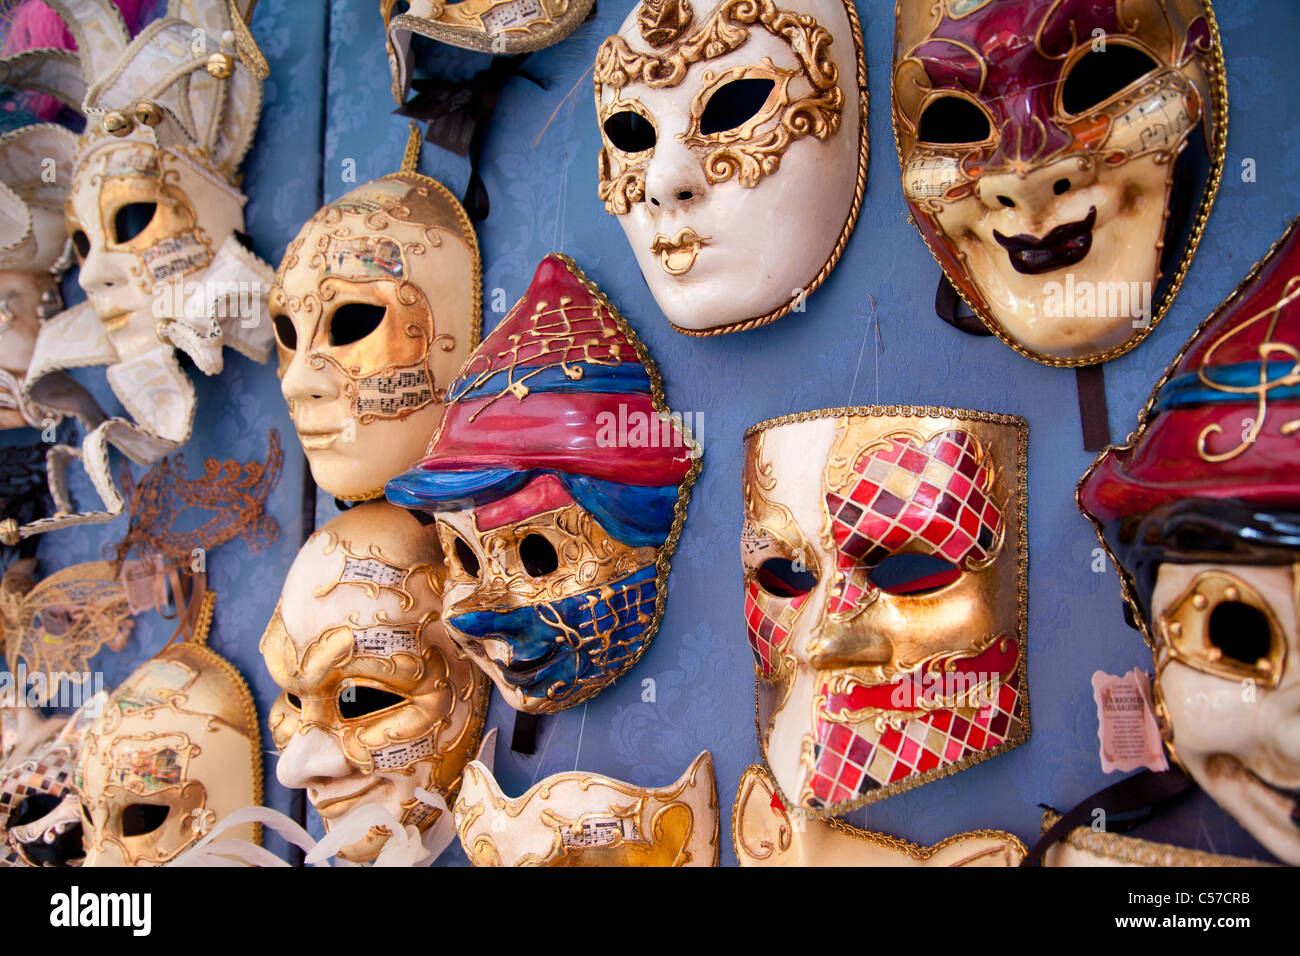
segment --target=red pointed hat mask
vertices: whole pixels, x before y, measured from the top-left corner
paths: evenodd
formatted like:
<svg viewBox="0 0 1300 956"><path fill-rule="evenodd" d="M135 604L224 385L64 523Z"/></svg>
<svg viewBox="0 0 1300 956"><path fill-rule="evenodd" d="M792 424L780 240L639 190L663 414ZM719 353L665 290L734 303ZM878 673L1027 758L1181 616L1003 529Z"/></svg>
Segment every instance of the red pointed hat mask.
<svg viewBox="0 0 1300 956"><path fill-rule="evenodd" d="M387 485L389 501L436 516L449 562L445 609L449 631L517 709L538 713L561 711L595 694L638 660L653 636L663 611L668 563L684 518L690 488L700 468L699 446L679 416L670 415L655 366L627 323L571 260L554 253L542 261L526 294L471 356L449 390L445 415L423 462Z"/></svg>
<svg viewBox="0 0 1300 956"><path fill-rule="evenodd" d="M1300 582L1300 232L1294 224L1242 284L1196 332L1158 384L1129 443L1105 450L1079 483L1078 500L1120 571L1124 595L1155 654L1156 710L1170 751L1198 783L1279 859L1300 865Z"/></svg>

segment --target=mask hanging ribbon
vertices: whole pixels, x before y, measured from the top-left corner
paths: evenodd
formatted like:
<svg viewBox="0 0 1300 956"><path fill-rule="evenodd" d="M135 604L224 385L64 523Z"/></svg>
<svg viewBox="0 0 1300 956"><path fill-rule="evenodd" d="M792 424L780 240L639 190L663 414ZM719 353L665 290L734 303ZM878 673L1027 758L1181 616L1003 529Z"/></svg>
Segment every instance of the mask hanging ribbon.
<svg viewBox="0 0 1300 956"><path fill-rule="evenodd" d="M494 56L491 65L466 80L454 81L435 77L412 81L416 94L394 113L427 125L425 139L455 154L468 157L471 165L470 175L462 203L473 221L483 221L490 212L490 200L479 171L482 142L498 101L501 90L508 79L516 74L544 89L542 81L519 69L530 54L524 53L513 56Z"/></svg>

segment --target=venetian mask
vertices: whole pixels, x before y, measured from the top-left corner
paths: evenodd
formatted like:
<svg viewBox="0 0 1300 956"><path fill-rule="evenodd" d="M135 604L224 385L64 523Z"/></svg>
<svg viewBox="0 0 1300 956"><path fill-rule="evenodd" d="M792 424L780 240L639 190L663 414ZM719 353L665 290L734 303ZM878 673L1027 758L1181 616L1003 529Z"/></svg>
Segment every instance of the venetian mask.
<svg viewBox="0 0 1300 956"><path fill-rule="evenodd" d="M596 774L573 771L554 775L536 784L518 799L506 796L488 768L477 760L467 766L464 786L453 811L462 846L473 866L640 867L717 866L718 848L718 808L711 754L702 752L677 782L658 789L638 787Z"/></svg>
<svg viewBox="0 0 1300 956"><path fill-rule="evenodd" d="M1078 826L1071 830L1060 840L1047 849L1043 856L1043 866L1055 867L1228 867L1261 865L1258 861L1197 850L1144 839L1120 833L1094 830L1091 826ZM1060 818L1056 811L1044 810L1042 829L1044 835Z"/></svg>
<svg viewBox="0 0 1300 956"><path fill-rule="evenodd" d="M1026 543L1024 524L1027 427L1019 417L947 409L875 406L804 413L759 424L746 433L742 546L747 634L755 657L760 746L784 807L832 816L963 769L1023 742L1028 735L1025 677Z"/></svg>
<svg viewBox="0 0 1300 956"><path fill-rule="evenodd" d="M819 819L785 809L765 768L753 764L743 773L732 815L732 843L741 866L785 867L800 866L974 867L1005 867L1018 865L1027 850L1021 840L1005 831L983 830L956 834L934 845L924 847L902 839L855 827L837 818Z"/></svg>
<svg viewBox="0 0 1300 956"><path fill-rule="evenodd" d="M38 123L10 131L0 138L0 428L42 425L45 412L24 398L22 388L41 323L62 308L57 279L66 265L63 253L68 243L63 222L63 207L78 137L55 124Z"/></svg>
<svg viewBox="0 0 1300 956"><path fill-rule="evenodd" d="M85 819L86 866L152 866L165 864L203 836L218 821L236 810L262 803L261 747L255 707L245 682L231 664L204 645L206 629L191 641L170 644L148 661L111 695L108 704L86 733L80 757L77 783ZM240 827L232 835L247 840L255 839L253 827ZM204 620L211 621L211 591Z"/></svg>
<svg viewBox="0 0 1300 956"><path fill-rule="evenodd" d="M527 292L472 355L449 390L446 412L423 462L387 484L389 501L434 515L447 559L445 617L449 634L490 677L512 708L532 713L556 713L590 698L632 666L649 646L663 612L669 561L684 519L689 490L700 468L699 447L680 417L669 415L656 369L628 324L571 260L554 253L542 261Z"/></svg>
<svg viewBox="0 0 1300 956"><path fill-rule="evenodd" d="M1202 0L897 0L892 94L895 129L905 195L914 220L952 284L991 331L1024 355L1052 365L1085 365L1107 360L1135 346L1163 316L1180 286L1200 237L1222 171L1227 114L1224 64L1213 12Z"/></svg>
<svg viewBox="0 0 1300 956"><path fill-rule="evenodd" d="M72 782L78 752L90 723L102 713L107 695L102 692L90 698L73 716L50 721L56 732L14 761L0 765L0 866L79 866L84 858L83 821L80 798Z"/></svg>
<svg viewBox="0 0 1300 956"><path fill-rule="evenodd" d="M441 615L444 568L436 532L402 509L380 502L353 507L308 539L290 569L276 611L259 644L272 678L284 691L271 707L271 734L280 753L276 776L285 787L304 789L328 830L359 805L379 805L402 824L426 831L438 813L418 797L421 788L453 798L466 762L476 755L489 696L486 681L447 637ZM373 826L357 842L341 849L339 856L356 862L375 859L390 833Z"/></svg>
<svg viewBox="0 0 1300 956"><path fill-rule="evenodd" d="M697 336L759 327L803 306L804 298L823 282L840 257L855 223L863 195L868 150L866 73L861 34L854 6L844 0L727 0L696 11L687 0L643 0L599 50L594 70L596 111L602 134L597 187L607 212L618 217L658 306L678 331Z"/></svg>
<svg viewBox="0 0 1300 956"><path fill-rule="evenodd" d="M407 0L402 11L398 10L400 0L381 0L380 6L385 25L393 94L398 105L405 102L412 71L412 34L471 50L511 55L538 50L559 42L587 18L595 0L452 0Z"/></svg>
<svg viewBox="0 0 1300 956"><path fill-rule="evenodd" d="M1133 618L1154 650L1156 713L1170 753L1197 783L1281 861L1300 865L1300 606L1300 449L1296 435L1300 412L1300 233L1294 225L1243 283L1200 328L1164 375L1127 444L1103 451L1080 483L1077 497L1119 570Z"/></svg>
<svg viewBox="0 0 1300 956"><path fill-rule="evenodd" d="M481 271L475 234L463 209L438 181L405 171L366 183L321 209L290 244L280 266L270 303L277 339L281 385L316 483L335 497L352 501L382 496L384 483L418 461L441 417L448 384L478 340L481 323Z"/></svg>
<svg viewBox="0 0 1300 956"><path fill-rule="evenodd" d="M108 445L115 445L134 461L150 464L189 440L198 398L176 355L182 351L204 375L222 372L226 346L260 362L270 355L272 332L263 305L272 281L271 269L247 248L238 168L255 132L266 65L243 20L248 3L225 0L168 0L166 16L148 23L132 41L116 7L107 0L62 0L52 5L76 39L77 53L34 51L23 66L32 79L86 116L86 129L79 139L65 211L87 301L52 317L40 327L23 392L24 398L62 414L82 412L64 394L65 370L104 365L108 383L128 414L89 421L80 456L64 451L50 458L50 485L60 497L58 515L22 527L22 538L72 524L107 522L121 512L124 503L108 468ZM79 457L104 505L101 511L74 506L65 493L67 463Z"/></svg>

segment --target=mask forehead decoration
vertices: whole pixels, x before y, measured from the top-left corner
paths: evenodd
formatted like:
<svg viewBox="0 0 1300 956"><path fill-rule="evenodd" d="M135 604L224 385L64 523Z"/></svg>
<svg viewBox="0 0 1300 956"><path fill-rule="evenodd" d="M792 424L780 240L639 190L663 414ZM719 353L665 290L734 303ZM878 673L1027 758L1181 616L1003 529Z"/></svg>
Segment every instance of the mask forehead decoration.
<svg viewBox="0 0 1300 956"><path fill-rule="evenodd" d="M1300 357L1300 232L1294 224L1242 283L1197 330L1157 384L1128 443L1104 450L1081 480L1077 499L1119 571L1125 600L1154 653L1156 714L1171 755L1207 793L1282 861L1300 865L1300 645L1300 445Z"/></svg>
<svg viewBox="0 0 1300 956"><path fill-rule="evenodd" d="M950 281L988 329L1021 354L1053 366L1080 366L1109 360L1137 345L1161 319L1182 284L1218 188L1224 159L1227 115L1226 78L1217 24L1207 1L1192 0L897 0L892 103L905 197L923 237Z"/></svg>
<svg viewBox="0 0 1300 956"><path fill-rule="evenodd" d="M512 708L532 713L556 713L590 698L637 662L655 634L664 609L669 561L685 518L689 491L701 467L700 448L680 416L669 414L656 367L626 321L571 260L556 253L543 259L527 292L473 354L450 389L446 413L423 462L387 484L389 501L435 515L448 563L445 613L449 634L491 678Z"/></svg>
<svg viewBox="0 0 1300 956"><path fill-rule="evenodd" d="M276 775L286 787L304 789L329 831L359 807L378 804L402 824L426 831L435 824L449 825L419 794L434 790L451 801L460 785L462 771L479 747L488 699L488 682L447 637L442 615L443 561L435 529L384 501L357 506L334 519L307 541L288 573L278 607L259 645L271 675L283 692L271 709L272 738L280 752ZM339 853L346 859L366 862L378 856L390 834L373 826Z"/></svg>
<svg viewBox="0 0 1300 956"><path fill-rule="evenodd" d="M50 720L50 734L35 747L14 760L0 763L0 866L79 866L84 858L83 825L80 797L73 785L73 776L78 752L90 723L103 711L108 696L101 691L90 699L70 717Z"/></svg>
<svg viewBox="0 0 1300 956"><path fill-rule="evenodd" d="M61 310L62 302L57 281L69 265L68 242L63 223L63 205L71 179L77 136L70 131L53 123L34 123L7 131L0 138L0 428L41 427L47 417L57 419L57 414L41 407L23 395L23 386L41 323Z"/></svg>
<svg viewBox="0 0 1300 956"><path fill-rule="evenodd" d="M194 639L166 646L114 691L102 714L90 725L81 748L76 785L81 794L86 823L86 866L153 866L167 863L203 836L217 822L234 811L262 802L261 746L255 706L245 681L232 665L205 645L216 595L208 591ZM240 827L237 836L256 841L253 827Z"/></svg>
<svg viewBox="0 0 1300 956"><path fill-rule="evenodd" d="M413 172L400 172L366 183L322 208L289 244L269 301L276 334L282 390L317 485L341 500L381 498L385 483L418 461L441 417L448 384L479 339L481 324L481 267L475 233L462 207L439 182Z"/></svg>
<svg viewBox="0 0 1300 956"><path fill-rule="evenodd" d="M1027 544L1024 527L1027 426L1017 417L951 409L871 406L802 413L758 424L746 432L742 550L747 634L755 657L760 747L785 807L833 816L962 769L1016 746L1028 737L1025 646Z"/></svg>
<svg viewBox="0 0 1300 956"><path fill-rule="evenodd" d="M678 331L693 335L711 335L761 326L802 307L805 298L826 279L843 252L862 203L868 154L866 70L860 29L854 4L838 0L727 0L696 11L687 0L642 0L598 52L594 72L596 109L603 137L598 166L598 191L608 213L617 216L659 307Z"/></svg>
<svg viewBox="0 0 1300 956"><path fill-rule="evenodd" d="M150 464L189 440L196 411L196 391L178 363L178 349L206 376L221 372L227 346L260 363L269 357L273 334L263 306L273 278L269 266L247 249L238 168L255 132L266 65L244 22L249 3L223 0L170 0L166 16L149 23L132 41L116 8L106 0L54 0L48 5L64 20L77 42L75 61L59 50L3 63L7 69L22 69L86 117L86 130L79 139L65 210L66 226L80 263L79 281L88 299L42 324L23 389L24 399L69 415L81 411L62 395L65 369L105 365L108 383L128 415L90 421L79 457L62 451L50 460L50 485L62 513L2 532L10 540L69 525L107 522L122 511L124 502L108 469L108 445L115 445L134 461ZM73 456L82 460L104 505L103 511L82 511L67 495L65 470Z"/></svg>
<svg viewBox="0 0 1300 956"><path fill-rule="evenodd" d="M902 839L855 827L837 818L817 819L785 808L765 768L753 764L743 773L732 813L732 843L741 867L833 866L1017 867L1027 851L1022 841L1005 831L983 830L955 834L932 846L921 846Z"/></svg>
<svg viewBox="0 0 1300 956"><path fill-rule="evenodd" d="M465 782L454 809L457 830L463 849L474 866L641 867L717 866L718 847L718 808L711 754L702 751L676 783L657 789L638 787L597 774L574 771L548 777L517 798L506 797L489 768L477 760L467 766Z"/></svg>
<svg viewBox="0 0 1300 956"><path fill-rule="evenodd" d="M416 0L406 0L404 12L398 12L399 0L379 0L385 27L393 96L398 104L404 103L411 84L413 64L412 35L425 37L461 48L500 55L513 55L539 50L559 42L586 20L594 5L594 0Z"/></svg>

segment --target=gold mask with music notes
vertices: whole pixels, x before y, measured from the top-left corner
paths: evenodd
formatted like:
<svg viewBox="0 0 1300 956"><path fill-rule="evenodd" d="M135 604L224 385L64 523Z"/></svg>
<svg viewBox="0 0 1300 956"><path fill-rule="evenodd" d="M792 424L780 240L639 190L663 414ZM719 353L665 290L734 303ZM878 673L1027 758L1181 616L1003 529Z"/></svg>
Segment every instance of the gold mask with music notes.
<svg viewBox="0 0 1300 956"><path fill-rule="evenodd" d="M473 228L460 204L439 182L414 173L400 172L364 184L319 210L289 245L270 296L282 390L317 485L347 501L381 497L385 482L419 459L441 419L447 383L478 342L481 324L481 265Z"/></svg>

